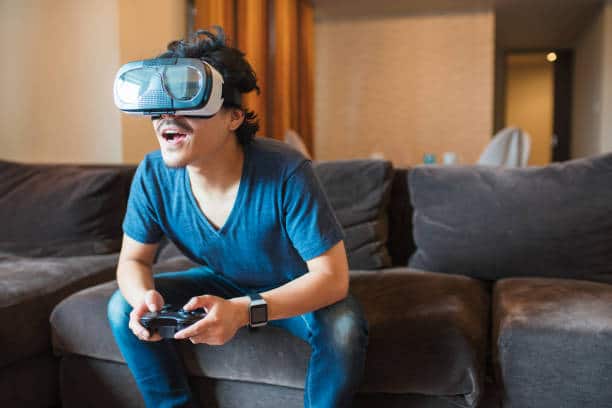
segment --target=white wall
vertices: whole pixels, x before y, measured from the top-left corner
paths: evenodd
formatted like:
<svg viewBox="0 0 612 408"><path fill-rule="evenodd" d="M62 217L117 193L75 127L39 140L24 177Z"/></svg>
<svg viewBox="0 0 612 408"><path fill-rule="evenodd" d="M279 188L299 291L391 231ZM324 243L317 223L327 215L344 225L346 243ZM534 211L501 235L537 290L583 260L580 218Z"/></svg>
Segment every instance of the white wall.
<svg viewBox="0 0 612 408"><path fill-rule="evenodd" d="M112 85L119 58L117 27L117 1L98 0L1 0L0 5L0 54L2 58L0 71L0 159L30 162L118 162L122 160L120 117L113 104Z"/></svg>
<svg viewBox="0 0 612 408"><path fill-rule="evenodd" d="M439 157L445 151L457 152L462 163L474 163L492 135L493 121L494 49L494 16L492 10L475 12L419 13L389 16L357 16L348 18L319 16L315 21L315 156L321 160L367 157L373 153L381 153L399 166L422 162L424 152L433 152ZM350 3L340 2L336 6L352 7ZM342 15L343 11L336 10L336 15ZM355 13L346 9L348 16Z"/></svg>

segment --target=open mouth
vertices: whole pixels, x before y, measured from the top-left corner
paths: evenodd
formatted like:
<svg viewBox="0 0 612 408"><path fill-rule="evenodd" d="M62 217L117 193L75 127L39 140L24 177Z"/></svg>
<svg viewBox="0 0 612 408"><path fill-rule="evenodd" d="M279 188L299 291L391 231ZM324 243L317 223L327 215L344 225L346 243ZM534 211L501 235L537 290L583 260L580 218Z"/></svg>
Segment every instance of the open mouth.
<svg viewBox="0 0 612 408"><path fill-rule="evenodd" d="M179 143L187 137L187 133L184 132L178 129L166 129L162 132L162 136L164 139L166 141L173 144Z"/></svg>

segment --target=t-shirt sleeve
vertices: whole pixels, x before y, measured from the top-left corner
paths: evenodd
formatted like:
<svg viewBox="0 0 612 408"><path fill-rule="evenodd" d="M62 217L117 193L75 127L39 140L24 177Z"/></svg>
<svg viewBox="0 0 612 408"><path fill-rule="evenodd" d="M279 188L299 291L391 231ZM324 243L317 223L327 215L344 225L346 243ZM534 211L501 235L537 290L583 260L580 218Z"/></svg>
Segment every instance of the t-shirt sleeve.
<svg viewBox="0 0 612 408"><path fill-rule="evenodd" d="M157 213L155 209L152 197L154 193L153 189L152 174L145 159L138 167L132 181L126 212L123 223L123 230L126 235L135 240L142 243L156 243L161 240L163 233L159 225Z"/></svg>
<svg viewBox="0 0 612 408"><path fill-rule="evenodd" d="M315 174L310 161L305 161L286 179L283 197L283 210L285 217L285 226L290 240L302 258L307 261L321 255L344 238L344 233L322 188L318 179Z"/></svg>

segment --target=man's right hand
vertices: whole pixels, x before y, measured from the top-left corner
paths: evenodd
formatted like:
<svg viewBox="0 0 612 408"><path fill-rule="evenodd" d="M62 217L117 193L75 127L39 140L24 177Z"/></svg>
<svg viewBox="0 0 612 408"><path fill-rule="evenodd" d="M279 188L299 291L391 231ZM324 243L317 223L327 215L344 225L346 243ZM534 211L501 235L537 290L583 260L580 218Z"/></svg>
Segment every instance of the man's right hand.
<svg viewBox="0 0 612 408"><path fill-rule="evenodd" d="M141 303L134 308L130 314L129 328L131 329L135 336L144 341L158 341L163 338L158 334L150 335L149 331L140 324L140 318L146 313L160 311L165 303L161 294L155 290L148 290L144 295Z"/></svg>

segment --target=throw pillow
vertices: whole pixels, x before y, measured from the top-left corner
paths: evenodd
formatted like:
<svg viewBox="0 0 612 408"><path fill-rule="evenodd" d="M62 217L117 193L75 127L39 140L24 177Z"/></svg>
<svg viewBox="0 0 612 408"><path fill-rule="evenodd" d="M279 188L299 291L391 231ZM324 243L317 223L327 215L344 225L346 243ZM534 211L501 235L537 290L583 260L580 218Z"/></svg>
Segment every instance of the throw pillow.
<svg viewBox="0 0 612 408"><path fill-rule="evenodd" d="M347 160L341 161L320 162L314 165L315 172L320 181L334 211L336 216L343 228L346 236L345 242L350 269L376 269L391 266L391 260L386 246L388 237L388 210L391 188L393 169L390 162L378 160Z"/></svg>
<svg viewBox="0 0 612 408"><path fill-rule="evenodd" d="M124 213L134 168L125 166L34 165L0 161L0 218L2 225L2 234L0 234L0 251L23 256L76 256L111 253L119 250L122 236L121 224Z"/></svg>
<svg viewBox="0 0 612 408"><path fill-rule="evenodd" d="M430 271L459 274L490 280L508 277L529 276L599 279L604 275L612 275L612 153L595 157L537 167L518 169L478 166L453 167L449 166L420 166L412 170L409 176L409 184L414 213L414 236L417 247L409 262L409 266Z"/></svg>

